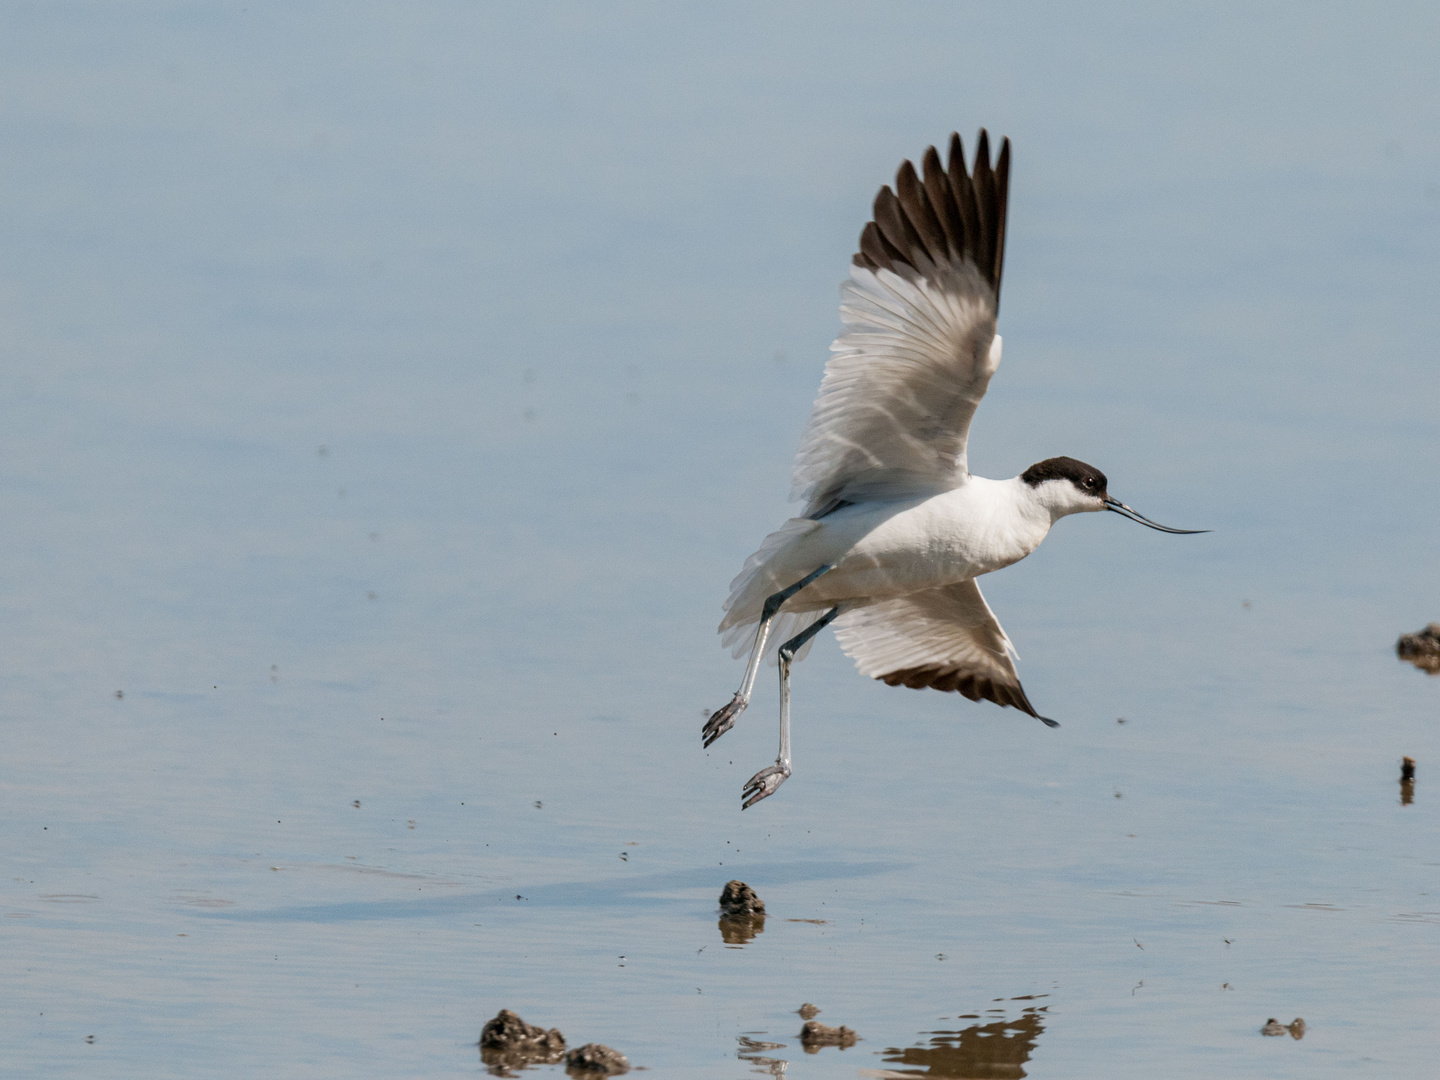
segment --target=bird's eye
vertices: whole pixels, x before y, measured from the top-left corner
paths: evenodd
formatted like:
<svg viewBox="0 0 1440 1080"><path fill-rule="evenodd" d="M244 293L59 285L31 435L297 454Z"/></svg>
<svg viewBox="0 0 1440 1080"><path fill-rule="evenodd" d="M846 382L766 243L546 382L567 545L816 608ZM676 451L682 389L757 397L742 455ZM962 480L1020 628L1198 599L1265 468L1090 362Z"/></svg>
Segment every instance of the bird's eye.
<svg viewBox="0 0 1440 1080"><path fill-rule="evenodd" d="M1089 489L1093 489L1096 485L1096 480L1092 477L1087 477L1084 481L1084 486Z"/></svg>

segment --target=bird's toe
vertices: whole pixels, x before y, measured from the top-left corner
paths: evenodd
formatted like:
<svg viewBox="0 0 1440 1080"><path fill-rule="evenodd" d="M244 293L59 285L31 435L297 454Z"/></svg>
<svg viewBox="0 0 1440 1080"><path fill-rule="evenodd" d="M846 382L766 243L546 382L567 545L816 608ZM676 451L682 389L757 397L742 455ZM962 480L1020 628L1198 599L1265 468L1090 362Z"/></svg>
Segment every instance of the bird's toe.
<svg viewBox="0 0 1440 1080"><path fill-rule="evenodd" d="M703 745L707 748L720 737L733 727L736 719L746 706L745 701L738 692L731 701L708 717L702 732Z"/></svg>
<svg viewBox="0 0 1440 1080"><path fill-rule="evenodd" d="M762 770L753 776L746 784L742 792L742 809L746 809L774 793L791 774L789 766L777 763Z"/></svg>

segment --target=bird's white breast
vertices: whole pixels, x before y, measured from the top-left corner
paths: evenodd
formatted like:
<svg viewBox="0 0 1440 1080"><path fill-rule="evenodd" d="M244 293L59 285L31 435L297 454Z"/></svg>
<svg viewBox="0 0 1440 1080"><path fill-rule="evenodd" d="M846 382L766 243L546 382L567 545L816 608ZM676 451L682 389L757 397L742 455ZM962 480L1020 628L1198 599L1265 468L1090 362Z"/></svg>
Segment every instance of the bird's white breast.
<svg viewBox="0 0 1440 1080"><path fill-rule="evenodd" d="M1005 567L1025 557L1039 545L1051 526L1051 515L1026 497L1028 490L1019 479L998 481L973 476L959 488L921 500L862 504L844 509L824 519L814 538L819 562L830 562L834 568L796 599L813 603L891 596L957 583Z"/></svg>

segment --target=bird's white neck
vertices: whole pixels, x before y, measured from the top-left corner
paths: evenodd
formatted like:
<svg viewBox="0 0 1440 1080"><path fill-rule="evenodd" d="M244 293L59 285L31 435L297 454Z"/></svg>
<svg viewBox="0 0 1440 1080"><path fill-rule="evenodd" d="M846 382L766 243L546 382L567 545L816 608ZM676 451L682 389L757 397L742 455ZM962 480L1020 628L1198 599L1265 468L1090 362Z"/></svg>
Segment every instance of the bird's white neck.
<svg viewBox="0 0 1440 1080"><path fill-rule="evenodd" d="M1093 495L1083 492L1068 480L1046 480L1033 486L1018 476L1006 482L1016 486L1017 504L1032 508L1034 513L1046 514L1051 524L1063 517L1077 513L1094 512L1104 509L1103 503Z"/></svg>

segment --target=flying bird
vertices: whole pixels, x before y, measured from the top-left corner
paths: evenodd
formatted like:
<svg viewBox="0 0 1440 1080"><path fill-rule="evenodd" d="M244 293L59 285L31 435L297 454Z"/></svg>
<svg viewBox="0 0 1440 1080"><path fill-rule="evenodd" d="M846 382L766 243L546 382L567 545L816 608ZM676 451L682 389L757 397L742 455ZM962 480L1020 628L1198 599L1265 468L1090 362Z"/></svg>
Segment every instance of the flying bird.
<svg viewBox="0 0 1440 1080"><path fill-rule="evenodd" d="M962 141L952 133L947 168L932 145L923 156L923 177L907 159L898 170L895 186L880 188L841 295L842 332L835 342L795 461L792 496L805 510L767 537L732 582L719 632L737 658L749 648L748 664L735 698L707 718L702 735L706 748L728 731L748 705L761 660L776 653L780 677L780 748L776 762L752 776L742 791L743 809L773 794L791 774L789 674L816 634L833 622L839 643L863 674L893 685L949 691L1019 709L1052 727L1057 723L1038 714L1019 683L1012 644L981 594L977 578L1012 564L1034 551L1057 520L1072 513L1112 511L1161 532L1197 533L1159 525L1109 495L1102 471L1069 456L1046 459L1006 481L973 476L967 469L967 437L972 418L1000 362L1002 342L996 328L1005 240L1010 144L1005 138L992 168L988 134L981 129L972 171L967 172Z"/></svg>

